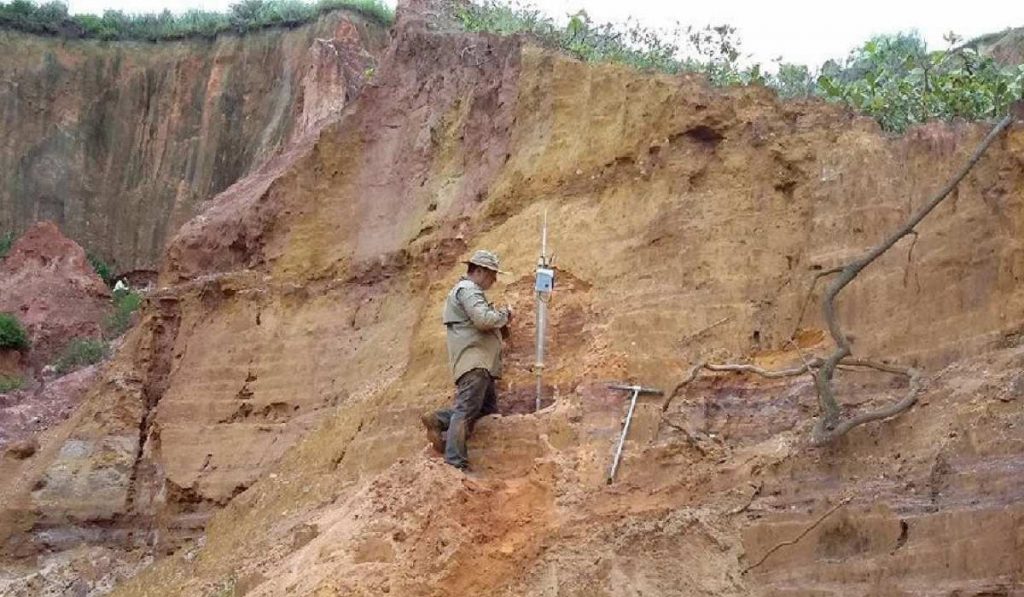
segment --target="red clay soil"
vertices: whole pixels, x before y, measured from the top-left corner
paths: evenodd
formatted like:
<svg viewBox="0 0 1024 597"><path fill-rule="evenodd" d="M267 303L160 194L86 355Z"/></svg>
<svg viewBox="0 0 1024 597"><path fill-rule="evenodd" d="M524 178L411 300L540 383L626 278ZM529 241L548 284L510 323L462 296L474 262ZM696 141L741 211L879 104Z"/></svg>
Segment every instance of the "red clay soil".
<svg viewBox="0 0 1024 597"><path fill-rule="evenodd" d="M29 365L37 369L50 362L74 338L101 337L102 325L110 306L110 292L90 264L83 248L63 235L53 222L40 222L33 226L15 242L6 258L0 264L0 311L14 314L28 332L30 342Z"/></svg>

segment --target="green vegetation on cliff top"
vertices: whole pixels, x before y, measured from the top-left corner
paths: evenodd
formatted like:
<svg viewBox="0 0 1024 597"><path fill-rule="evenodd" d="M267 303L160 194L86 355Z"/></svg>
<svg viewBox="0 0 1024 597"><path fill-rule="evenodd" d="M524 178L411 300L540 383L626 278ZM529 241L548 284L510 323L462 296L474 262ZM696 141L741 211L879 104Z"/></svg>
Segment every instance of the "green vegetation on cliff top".
<svg viewBox="0 0 1024 597"><path fill-rule="evenodd" d="M0 27L36 34L107 40L130 40L153 41L195 38L212 38L224 32L244 33L277 26L296 26L312 22L324 13L342 8L361 14L385 26L390 25L394 18L394 12L379 0L319 0L313 3L296 0L244 0L232 5L228 12L215 12L192 10L177 15L166 10L158 14L127 14L122 11L108 10L100 16L88 14L69 14L66 3L55 0L39 4L30 0L13 0L6 3L0 1Z"/></svg>
<svg viewBox="0 0 1024 597"><path fill-rule="evenodd" d="M517 0L481 0L475 3L460 5L455 15L467 30L507 34L520 33L584 61L621 63L638 69L670 73L693 72L703 74L714 85L764 85L775 89L781 98L819 98L848 105L855 110L876 119L884 130L899 132L912 125L933 120L989 120L1005 114L1011 103L1022 98L1024 87L1024 65L1003 65L951 34L947 35L948 48L931 51L917 33L873 36L842 60L831 60L816 68L778 61L776 72L771 74L759 64L745 65L736 29L727 25L699 28L677 26L669 29L651 29L631 20L623 24L597 24L583 11L576 12L563 27L528 3Z"/></svg>
<svg viewBox="0 0 1024 597"><path fill-rule="evenodd" d="M482 0L456 3L455 16L466 30L508 34L526 34L544 45L587 61L620 63L638 69L669 73L693 72L703 74L714 85L764 85L775 89L782 98L819 98L844 104L877 120L884 130L899 132L912 125L933 120L983 120L996 118L1024 95L1024 65L1002 65L950 33L947 49L930 50L917 33L874 36L841 60L829 60L818 68L778 61L774 74L758 64L745 64L737 31L729 25L700 28L651 29L630 20L623 24L597 24L583 11L576 12L564 26L522 0ZM0 27L35 33L110 40L164 40L214 36L223 32L247 32L275 26L294 26L309 22L326 12L341 8L359 12L385 25L393 22L394 12L379 0L319 0L313 4L298 0L241 0L226 13L191 11L177 15L167 11L157 14L130 15L110 10L101 15L69 15L65 3L54 1L38 4L30 0L0 1Z"/></svg>

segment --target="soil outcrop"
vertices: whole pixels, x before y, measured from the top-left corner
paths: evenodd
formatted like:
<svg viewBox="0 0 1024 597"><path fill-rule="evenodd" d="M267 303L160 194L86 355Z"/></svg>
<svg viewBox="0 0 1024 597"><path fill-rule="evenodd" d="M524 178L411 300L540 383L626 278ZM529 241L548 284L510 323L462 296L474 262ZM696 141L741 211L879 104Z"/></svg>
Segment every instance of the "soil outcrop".
<svg viewBox="0 0 1024 597"><path fill-rule="evenodd" d="M670 391L701 359L741 361L778 368L830 350L820 313L802 309L814 274L843 263L892 231L955 170L987 131L985 124L927 125L899 137L885 136L874 122L821 102L783 102L762 87L715 89L696 77L644 74L620 66L583 64L519 39L467 33L446 26L436 5L405 3L372 85L315 134L306 135L220 194L172 239L141 322L61 431L12 467L0 516L0 539L9 562L49 562L50 578L61 578L70 553L82 553L88 568L112 552L137 554L106 567L94 586L134 573L143 553L160 559L116 594L377 595L712 595L1013 594L1021 589L1024 449L1021 370L1024 321L1024 127L1012 125L942 207L845 290L838 307L857 354L916 366L929 380L918 405L901 417L856 428L836 443L817 449L808 440L817 408L812 380L712 375L687 386L663 412L661 400L640 401L616 482L604 483L627 398L606 383L631 380ZM467 477L441 464L426 445L417 416L451 400L439 306L473 248L492 248L514 274L490 294L530 314L540 221L547 211L558 268L542 412L533 413L533 318L518 318L499 391L502 415L481 420L469 447L476 475ZM877 373L841 372L837 388L844 410L869 408L898 399L903 383ZM40 586L39 569L10 567L11 587Z"/></svg>

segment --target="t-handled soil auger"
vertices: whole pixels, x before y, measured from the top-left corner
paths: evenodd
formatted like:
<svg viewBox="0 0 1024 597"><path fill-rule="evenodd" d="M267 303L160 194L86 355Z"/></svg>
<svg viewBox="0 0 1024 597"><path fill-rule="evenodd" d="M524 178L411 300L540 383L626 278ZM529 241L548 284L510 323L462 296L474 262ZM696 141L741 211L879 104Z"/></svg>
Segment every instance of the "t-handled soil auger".
<svg viewBox="0 0 1024 597"><path fill-rule="evenodd" d="M606 484L612 483L618 468L626 437L628 433L631 421L639 395L643 394L648 395L664 395L663 391L658 389L645 387L637 385L629 385L614 384L607 386L612 389L628 391L632 393L630 404L627 414L615 453L613 461L607 477Z"/></svg>

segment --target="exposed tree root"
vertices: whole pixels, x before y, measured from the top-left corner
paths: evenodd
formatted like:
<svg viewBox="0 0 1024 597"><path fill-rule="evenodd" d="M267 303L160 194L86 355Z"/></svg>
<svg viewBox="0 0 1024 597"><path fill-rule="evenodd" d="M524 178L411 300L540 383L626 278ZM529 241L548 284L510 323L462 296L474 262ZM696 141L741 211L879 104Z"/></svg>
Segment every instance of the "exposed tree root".
<svg viewBox="0 0 1024 597"><path fill-rule="evenodd" d="M726 316L707 326L691 334L684 338L681 344L685 346L715 328L731 320L733 316Z"/></svg>
<svg viewBox="0 0 1024 597"><path fill-rule="evenodd" d="M815 429L814 440L816 444L825 443L858 425L899 414L912 406L922 385L920 373L917 369L873 361L846 357L840 363L838 369L853 371L868 369L904 376L909 379L909 387L907 396L899 402L873 412L851 418L847 423L854 423L848 427L844 426L842 432L832 437L826 437L821 430ZM748 364L738 364L734 363L716 364L701 362L694 366L688 376L675 387L662 404L662 412L666 411L674 398L680 394L684 388L700 376L701 371L747 373L770 379L793 377L809 373L817 380L817 373L826 361L819 357L807 359L801 353L802 365L786 369L770 370Z"/></svg>
<svg viewBox="0 0 1024 597"><path fill-rule="evenodd" d="M1013 121L1013 115L1007 115L997 123L976 149L968 161L935 196L916 211L902 227L862 256L846 265L835 279L829 284L822 301L823 316L836 347L818 371L816 377L816 387L822 414L814 429L813 440L819 444L836 439L858 425L898 414L908 409L915 403L920 384L919 376L915 370L909 369L902 371L911 378L910 389L906 397L896 404L840 422L840 410L835 398L832 381L837 366L852 353L852 348L838 321L835 304L838 294L868 266L891 248L900 240L913 232L917 225L947 197L979 160L991 144Z"/></svg>
<svg viewBox="0 0 1024 597"><path fill-rule="evenodd" d="M672 391L668 393L662 404L662 412L665 412L668 408L672 400L690 383L697 377L706 364L704 361L700 361L692 368L690 374L682 381L675 386Z"/></svg>
<svg viewBox="0 0 1024 597"><path fill-rule="evenodd" d="M856 363L852 360L843 361L843 365L869 367L882 371L904 375L909 378L909 387L904 398L893 404L865 413L860 414L839 422L832 428L826 427L826 417L820 417L812 432L812 441L817 445L821 445L831 442L856 427L866 423L891 417L906 411L915 404L922 385L920 373L915 368L898 368L880 364L868 363Z"/></svg>
<svg viewBox="0 0 1024 597"><path fill-rule="evenodd" d="M798 535L792 539L777 544L770 549L754 564L744 569L742 573L745 574L761 565L771 555L779 549L786 546L795 544L835 512L850 502L853 498L848 496L844 498L834 506L819 517L816 521L806 528Z"/></svg>
<svg viewBox="0 0 1024 597"><path fill-rule="evenodd" d="M733 509L728 512L729 515L735 515L746 511L750 507L761 492L764 486L764 482L760 481L754 488L748 500L741 506Z"/></svg>
<svg viewBox="0 0 1024 597"><path fill-rule="evenodd" d="M839 266L825 270L816 272L801 307L799 315L790 338L795 338L800 328L808 307L812 301L817 284L820 279L826 276L836 274L842 271L843 267Z"/></svg>
<svg viewBox="0 0 1024 597"><path fill-rule="evenodd" d="M687 429L683 426L675 423L663 417L662 422L667 426L683 434L689 444L704 456L708 456L708 450L704 448L700 439L696 437Z"/></svg>
<svg viewBox="0 0 1024 597"><path fill-rule="evenodd" d="M975 150L967 162L938 193L916 211L904 225L862 256L843 266L817 272L800 312L793 335L795 337L819 279L830 275L839 274L829 285L822 300L823 316L835 345L833 352L826 358L806 359L796 344L791 340L803 363L797 367L773 371L746 364L711 364L704 361L697 363L686 378L676 386L663 402L662 411L666 410L673 399L704 370L716 372L728 371L754 374L771 379L797 376L806 373L813 373L821 414L813 429L812 440L816 445L821 445L835 440L854 428L869 422L895 416L914 406L923 383L920 373L916 369L872 361L851 358L852 352L850 341L841 328L836 314L835 301L839 293L869 265L890 249L905 236L914 235L914 241L908 253L908 260L917 240L916 226L947 197L980 159L991 144L1013 121L1013 115L1008 115L997 123ZM909 381L906 395L896 403L842 420L840 408L835 398L832 383L836 369L856 370L866 368L907 377Z"/></svg>

